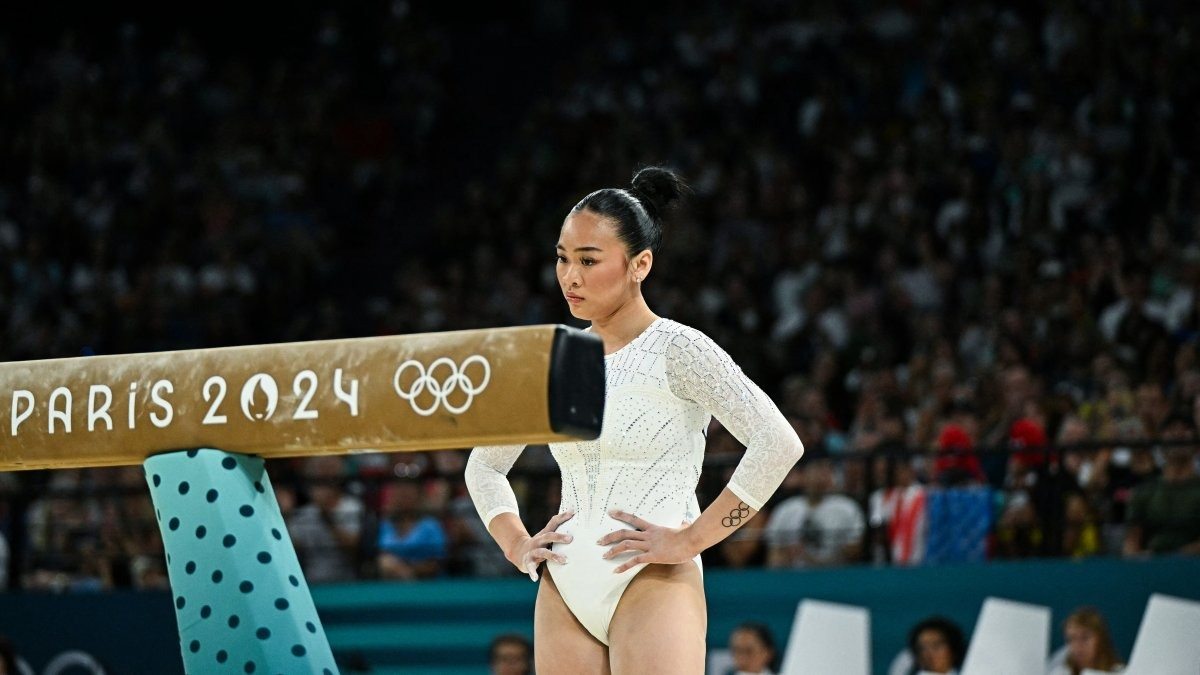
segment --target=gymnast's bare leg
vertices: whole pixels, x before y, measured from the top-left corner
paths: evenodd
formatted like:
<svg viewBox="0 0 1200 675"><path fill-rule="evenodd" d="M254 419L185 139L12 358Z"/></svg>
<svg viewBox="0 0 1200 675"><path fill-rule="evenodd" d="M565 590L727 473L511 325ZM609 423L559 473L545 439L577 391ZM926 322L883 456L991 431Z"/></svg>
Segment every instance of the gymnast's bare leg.
<svg viewBox="0 0 1200 675"><path fill-rule="evenodd" d="M548 570L544 566L536 601L534 623L535 669L538 675L610 675L609 649L588 632L570 611L560 595Z"/></svg>
<svg viewBox="0 0 1200 675"><path fill-rule="evenodd" d="M641 570L628 586L617 605L609 630L610 645L609 654L612 675L633 675L639 673L653 673L665 675L693 675L704 672L705 666L707 619L706 605L701 574L695 563L690 561L682 564L652 564Z"/></svg>

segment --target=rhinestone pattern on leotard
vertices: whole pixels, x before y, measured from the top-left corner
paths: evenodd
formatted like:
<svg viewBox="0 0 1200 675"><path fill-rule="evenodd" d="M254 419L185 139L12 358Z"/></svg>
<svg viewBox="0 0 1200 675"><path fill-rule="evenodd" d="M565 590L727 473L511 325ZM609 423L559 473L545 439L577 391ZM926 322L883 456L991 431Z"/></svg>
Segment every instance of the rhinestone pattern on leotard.
<svg viewBox="0 0 1200 675"><path fill-rule="evenodd" d="M700 512L694 492L699 478L710 414L716 418L748 447L728 486L746 504L760 510L804 450L792 427L762 390L746 377L726 352L700 331L661 317L629 344L606 358L606 410L601 435L597 440L550 444L550 448L561 469L563 482L561 511L572 510L583 523L596 524L611 509L623 509L651 521L674 526L682 519L694 520ZM517 513L517 501L505 476L525 446L479 446L470 454L465 480L478 512L485 523L503 512Z"/></svg>

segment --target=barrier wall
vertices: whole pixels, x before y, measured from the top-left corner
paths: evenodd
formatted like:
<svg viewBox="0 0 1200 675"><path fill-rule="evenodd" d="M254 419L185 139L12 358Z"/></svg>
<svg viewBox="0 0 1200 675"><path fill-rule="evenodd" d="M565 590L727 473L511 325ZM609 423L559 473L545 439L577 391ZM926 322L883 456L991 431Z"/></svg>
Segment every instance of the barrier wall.
<svg viewBox="0 0 1200 675"><path fill-rule="evenodd" d="M723 646L732 627L744 619L767 622L781 641L787 636L797 601L804 597L867 606L871 611L874 672L881 675L903 643L909 626L932 612L948 615L970 633L984 598L991 595L1051 606L1053 613L1052 649L1062 645L1060 622L1079 604L1096 604L1109 618L1119 650L1127 658L1149 594L1158 592L1200 600L1200 558L1165 558L1145 561L1110 560L1014 562L903 569L856 568L821 571L709 571L705 576L710 612L709 647ZM516 631L531 634L535 585L515 576L498 580L445 580L412 584L372 582L314 587L314 598L343 673L354 672L346 665L357 659L387 673L484 673L487 642L498 632ZM169 592L55 596L12 593L0 595L0 633L10 636L38 674L51 657L73 647L91 653L113 673L181 673L177 628Z"/></svg>

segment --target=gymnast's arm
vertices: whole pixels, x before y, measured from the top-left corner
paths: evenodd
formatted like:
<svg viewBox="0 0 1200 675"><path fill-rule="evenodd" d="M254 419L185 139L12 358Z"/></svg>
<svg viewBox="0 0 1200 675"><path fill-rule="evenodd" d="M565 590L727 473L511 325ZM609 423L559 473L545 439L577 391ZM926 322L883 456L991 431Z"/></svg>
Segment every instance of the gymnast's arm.
<svg viewBox="0 0 1200 675"><path fill-rule="evenodd" d="M613 533L601 540L602 545L622 541L605 555L609 557L631 550L644 551L614 570L618 572L643 562L682 562L725 539L752 518L773 494L793 465L800 459L804 448L795 431L768 396L746 376L727 353L708 337L692 328L672 338L667 348L666 361L667 378L673 393L678 397L696 402L723 424L747 448L728 485L691 525L677 530L657 527L625 512L616 512L613 516L642 530L641 534Z"/></svg>
<svg viewBox="0 0 1200 675"><path fill-rule="evenodd" d="M521 520L515 495L506 476L523 450L525 445L505 446L480 446L471 452L465 471L465 481L474 504L486 528L512 564L536 581L536 566L550 556L563 563L566 558L549 550L550 543L556 541L569 541L569 537L554 532L559 525L571 517L571 512L556 515L541 532L531 537Z"/></svg>
<svg viewBox="0 0 1200 675"><path fill-rule="evenodd" d="M483 446L474 448L470 454L465 470L465 482L475 507L485 526L507 556L513 544L523 536L528 537L528 533L520 519L517 501L507 475L524 449L525 445L509 445L505 446Z"/></svg>

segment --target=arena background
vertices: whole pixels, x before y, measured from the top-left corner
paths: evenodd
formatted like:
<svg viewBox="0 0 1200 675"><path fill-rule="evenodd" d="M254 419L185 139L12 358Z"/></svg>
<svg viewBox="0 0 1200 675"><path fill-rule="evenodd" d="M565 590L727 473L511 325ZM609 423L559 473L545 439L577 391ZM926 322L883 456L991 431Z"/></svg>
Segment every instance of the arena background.
<svg viewBox="0 0 1200 675"><path fill-rule="evenodd" d="M139 13L106 6L0 8L0 361L151 351L571 321L553 281L551 250L564 213L592 188L624 185L640 165L666 163L693 182L695 199L672 219L646 291L652 309L709 333L779 402L809 453L745 536L707 552L711 649L723 648L737 622L763 620L785 642L796 602L809 596L871 607L875 672L884 674L912 624L933 613L952 617L969 635L983 597L997 595L1051 606L1056 650L1064 617L1082 604L1101 608L1126 659L1150 592L1199 598L1200 513L1177 513L1183 537L1125 550L1137 492L1153 487L1171 458L1187 452L1194 472L1200 374L1200 180L1197 176L1200 12L1189 2L894 2L577 4L549 1L473 7L404 1L329 5L164 7ZM485 672L488 642L500 632L530 633L532 587L498 556L464 494L461 452L363 455L327 462L273 461L269 468L344 672ZM158 534L140 468L0 474L0 629L38 673L56 653L82 648L113 672L176 672L180 665ZM820 489L854 501L862 524L822 531L780 521L773 535L763 530L781 502ZM545 448L529 448L512 474L528 525L544 522L557 506L556 472ZM923 539L885 518L888 487L924 485ZM736 440L714 425L700 501L713 498L741 453ZM772 556L789 533L831 553L817 565Z"/></svg>

